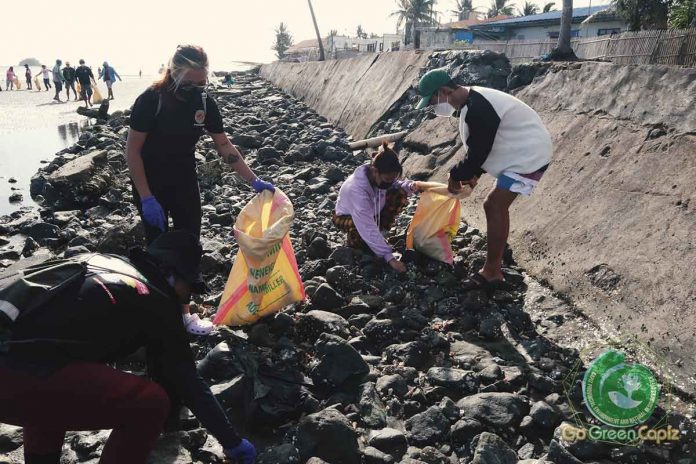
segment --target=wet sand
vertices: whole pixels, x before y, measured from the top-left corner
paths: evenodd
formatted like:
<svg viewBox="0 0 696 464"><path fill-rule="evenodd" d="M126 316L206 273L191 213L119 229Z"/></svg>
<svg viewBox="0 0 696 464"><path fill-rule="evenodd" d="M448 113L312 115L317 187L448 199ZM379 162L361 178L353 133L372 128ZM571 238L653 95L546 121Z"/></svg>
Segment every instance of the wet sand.
<svg viewBox="0 0 696 464"><path fill-rule="evenodd" d="M73 101L61 103L53 102L54 91L4 91L4 86L0 96L0 107L2 111L0 118L0 215L8 214L24 206L34 206L29 194L30 180L40 166L42 160L50 160L56 152L74 143L79 137L83 128L90 124L89 119L77 114L76 109L82 103ZM135 99L156 77L154 76L132 77L124 76L122 82L117 82L114 86L115 99L110 102L110 111L122 110L131 107ZM9 203L9 197L13 192L12 187L23 195L23 201L15 203ZM106 96L106 88L103 82L98 85L101 93ZM9 178L15 178L18 182L10 183ZM65 91L60 96L65 102Z"/></svg>

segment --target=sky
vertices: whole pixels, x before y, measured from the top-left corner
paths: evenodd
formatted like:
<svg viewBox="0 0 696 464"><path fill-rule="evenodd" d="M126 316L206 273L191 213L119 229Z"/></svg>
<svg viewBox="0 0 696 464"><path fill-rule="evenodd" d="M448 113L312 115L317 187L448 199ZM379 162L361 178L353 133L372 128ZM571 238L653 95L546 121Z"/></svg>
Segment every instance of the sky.
<svg viewBox="0 0 696 464"><path fill-rule="evenodd" d="M52 0L35 0L31 2L9 2L4 5L0 21L3 43L0 53L0 66L15 64L26 57L35 57L44 64L53 64L56 58L75 63L82 57L95 68L106 59L121 74L135 74L141 69L145 75L156 74L159 65L167 61L178 44L191 43L203 46L208 53L212 70L229 69L232 61L270 62L276 58L271 48L275 29L281 21L286 23L296 42L313 38L315 34L306 0L212 0L200 1L162 0L127 0L63 3ZM359 23L367 33L393 33L396 29L396 18L389 15L398 8L396 0L312 0L322 37L334 28L341 34L354 35ZM450 11L454 8L455 0L438 0L436 6L444 23L455 19ZM474 6L485 10L492 0L474 0ZM575 0L574 6L587 6L590 0ZM513 5L522 5L525 0L512 0ZM609 0L594 0L593 4L609 3ZM556 8L560 9L562 0L557 0ZM542 6L545 0L536 0Z"/></svg>

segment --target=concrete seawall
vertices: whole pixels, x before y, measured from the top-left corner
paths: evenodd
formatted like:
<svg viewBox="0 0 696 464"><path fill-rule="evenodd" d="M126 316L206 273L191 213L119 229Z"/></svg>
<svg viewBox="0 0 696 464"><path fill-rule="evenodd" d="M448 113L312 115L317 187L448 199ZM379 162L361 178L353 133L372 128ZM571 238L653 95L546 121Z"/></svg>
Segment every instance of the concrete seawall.
<svg viewBox="0 0 696 464"><path fill-rule="evenodd" d="M413 84L430 55L418 52L405 52L363 56L350 59L324 62L290 63L274 63L262 66L260 74L295 97L300 98L319 113L343 128L357 139L366 136L370 129L402 96Z"/></svg>
<svg viewBox="0 0 696 464"><path fill-rule="evenodd" d="M696 70L648 66L623 67L604 63L584 63L571 66L558 65L516 94L538 111L548 126L555 143L554 161L533 197L519 199L512 207L512 227L510 241L517 259L532 275L547 281L610 333L634 335L657 350L670 364L684 391L696 392L694 348L696 344L696 199ZM262 67L261 75L296 96L358 138L365 136L415 82L428 56L413 53L398 53L323 63L275 64ZM408 172L429 173L433 179L444 180L450 166L464 155L464 148L445 154L430 154L436 147L457 142L456 128L428 118L411 132L400 151ZM484 177L475 196L464 203L464 219L485 231L485 222L481 203L493 181Z"/></svg>

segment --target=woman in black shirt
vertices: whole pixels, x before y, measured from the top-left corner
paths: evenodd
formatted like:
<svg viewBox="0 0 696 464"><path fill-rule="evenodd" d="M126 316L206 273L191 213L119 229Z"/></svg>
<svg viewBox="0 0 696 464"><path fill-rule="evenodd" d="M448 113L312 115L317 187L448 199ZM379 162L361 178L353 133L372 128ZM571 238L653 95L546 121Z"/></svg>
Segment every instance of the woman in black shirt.
<svg viewBox="0 0 696 464"><path fill-rule="evenodd" d="M271 183L260 180L246 164L241 154L224 133L222 119L215 100L205 92L208 74L208 59L204 50L196 45L178 46L162 79L139 96L133 107L127 144L127 159L133 186L133 195L145 227L146 239L149 244L160 234L168 229L168 216L172 217L174 229L183 229L199 237L201 229L201 203L195 163L195 146L204 132L211 136L218 152L257 192L275 189ZM212 323L189 313L189 306L184 305L184 322L190 334L205 335L211 331Z"/></svg>

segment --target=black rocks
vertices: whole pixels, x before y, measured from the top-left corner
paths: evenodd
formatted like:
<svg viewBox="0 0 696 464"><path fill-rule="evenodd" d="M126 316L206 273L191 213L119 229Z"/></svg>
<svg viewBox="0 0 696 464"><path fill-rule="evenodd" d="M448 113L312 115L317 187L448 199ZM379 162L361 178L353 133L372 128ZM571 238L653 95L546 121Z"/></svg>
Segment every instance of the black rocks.
<svg viewBox="0 0 696 464"><path fill-rule="evenodd" d="M348 322L342 317L333 313L320 310L312 310L305 314L301 315L299 320L296 325L295 330L299 338L314 343L322 333L334 334L345 338L349 335L348 328Z"/></svg>
<svg viewBox="0 0 696 464"><path fill-rule="evenodd" d="M482 393L463 398L456 404L460 409L463 416L475 419L485 425L499 429L505 429L518 426L522 419L529 412L529 408L526 398L510 393L503 393L493 392L491 393Z"/></svg>
<svg viewBox="0 0 696 464"><path fill-rule="evenodd" d="M343 266L336 266L329 269L326 273L326 280L331 286L343 292L349 292L353 290L355 285L355 277L347 267Z"/></svg>
<svg viewBox="0 0 696 464"><path fill-rule="evenodd" d="M237 133L232 135L230 139L233 144L238 145L245 148L260 148L263 143L263 139L257 134L250 133L248 134L241 134Z"/></svg>
<svg viewBox="0 0 696 464"><path fill-rule="evenodd" d="M314 238L307 248L307 254L310 259L319 259L328 258L331 253L331 249L325 237L320 236L315 238Z"/></svg>
<svg viewBox="0 0 696 464"><path fill-rule="evenodd" d="M533 404L529 413L529 415L535 424L543 428L548 429L556 427L560 423L561 417L558 411L554 407L543 401L540 401Z"/></svg>
<svg viewBox="0 0 696 464"><path fill-rule="evenodd" d="M369 367L357 351L344 340L338 336L327 333L323 333L315 345L317 362L310 371L310 375L317 386L332 390L350 384L356 385L369 371Z"/></svg>
<svg viewBox="0 0 696 464"><path fill-rule="evenodd" d="M406 380L400 374L393 374L391 375L386 375L378 378L376 384L377 391L386 396L390 396L394 395L400 398L408 392L408 385Z"/></svg>
<svg viewBox="0 0 696 464"><path fill-rule="evenodd" d="M419 369L423 369L432 358L427 346L423 343L419 341L406 342L407 343L391 345L385 348L384 352L387 362L391 362L396 361L401 362L405 365Z"/></svg>
<svg viewBox="0 0 696 464"><path fill-rule="evenodd" d="M379 396L373 382L364 383L360 388L360 397L359 404L360 418L362 423L366 428L375 429L384 428L387 424L387 414L386 409Z"/></svg>
<svg viewBox="0 0 696 464"><path fill-rule="evenodd" d="M484 430L484 426L477 420L469 417L464 417L453 424L450 430L450 436L453 443L459 446L466 445L477 435Z"/></svg>
<svg viewBox="0 0 696 464"><path fill-rule="evenodd" d="M477 437L475 447L473 459L470 464L517 464L518 459L517 455L507 444L502 438L495 434L487 432L483 432Z"/></svg>
<svg viewBox="0 0 696 464"><path fill-rule="evenodd" d="M368 440L369 445L383 452L392 456L397 459L400 459L406 452L408 445L406 437L404 433L398 430L391 428L383 428L385 429L371 431Z"/></svg>
<svg viewBox="0 0 696 464"><path fill-rule="evenodd" d="M424 446L446 441L447 440L450 427L450 423L447 418L437 406L432 406L425 411L413 416L406 421L406 427L408 431L408 442L418 446Z"/></svg>
<svg viewBox="0 0 696 464"><path fill-rule="evenodd" d="M328 284L321 284L316 290L312 296L311 300L314 307L321 310L337 310L345 304L345 300L343 296L331 286Z"/></svg>
<svg viewBox="0 0 696 464"><path fill-rule="evenodd" d="M433 367L428 370L427 375L428 380L431 384L441 386L451 391L461 394L477 392L479 383L475 372L453 368L441 367Z"/></svg>
<svg viewBox="0 0 696 464"><path fill-rule="evenodd" d="M296 443L301 459L305 461L312 457L317 457L333 464L360 464L361 460L358 448L357 434L346 417L335 409L326 409L317 413L308 415L301 419L297 428L297 436Z"/></svg>
<svg viewBox="0 0 696 464"><path fill-rule="evenodd" d="M257 154L257 161L261 164L270 164L277 163L282 157L282 153L275 148L266 146L258 149Z"/></svg>

